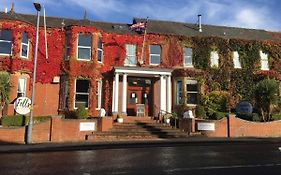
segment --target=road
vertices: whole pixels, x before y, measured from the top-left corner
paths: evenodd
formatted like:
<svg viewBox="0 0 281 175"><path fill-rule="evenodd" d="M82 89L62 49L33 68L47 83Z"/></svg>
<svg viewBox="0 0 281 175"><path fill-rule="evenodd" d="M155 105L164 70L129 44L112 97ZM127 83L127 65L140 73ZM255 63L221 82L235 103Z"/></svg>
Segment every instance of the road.
<svg viewBox="0 0 281 175"><path fill-rule="evenodd" d="M4 153L0 154L0 174L3 175L101 175L105 174L126 175L135 175L139 174L152 175L158 175L162 174L173 175L184 174L197 175L226 175L234 175L251 174L260 175L281 174L281 151L278 149L281 145L278 143L238 143L202 144L199 143L194 145L169 145L164 147L158 146L146 146L131 148L98 149L78 151L37 152L29 153Z"/></svg>

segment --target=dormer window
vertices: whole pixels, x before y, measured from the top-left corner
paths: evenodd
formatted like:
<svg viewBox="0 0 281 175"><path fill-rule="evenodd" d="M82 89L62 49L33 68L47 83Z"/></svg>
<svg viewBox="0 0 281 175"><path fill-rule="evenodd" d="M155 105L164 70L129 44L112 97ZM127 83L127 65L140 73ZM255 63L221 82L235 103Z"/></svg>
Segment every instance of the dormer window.
<svg viewBox="0 0 281 175"><path fill-rule="evenodd" d="M215 68L219 67L219 56L217 51L211 51L210 56L210 61L211 65L209 65L213 68Z"/></svg>
<svg viewBox="0 0 281 175"><path fill-rule="evenodd" d="M0 55L6 55L8 56L12 54L12 37L11 30L0 30Z"/></svg>
<svg viewBox="0 0 281 175"><path fill-rule="evenodd" d="M265 52L260 51L261 65L261 70L269 70L268 58L268 54L264 53Z"/></svg>
<svg viewBox="0 0 281 175"><path fill-rule="evenodd" d="M91 35L87 34L80 34L82 33L78 34L78 42L77 51L78 49L77 58L79 60L83 60L87 61L91 60L91 55L92 49L91 45L92 43L92 39Z"/></svg>
<svg viewBox="0 0 281 175"><path fill-rule="evenodd" d="M234 51L233 54L233 60L234 68L239 68L237 69L241 68L241 65L239 57L239 53L236 51Z"/></svg>

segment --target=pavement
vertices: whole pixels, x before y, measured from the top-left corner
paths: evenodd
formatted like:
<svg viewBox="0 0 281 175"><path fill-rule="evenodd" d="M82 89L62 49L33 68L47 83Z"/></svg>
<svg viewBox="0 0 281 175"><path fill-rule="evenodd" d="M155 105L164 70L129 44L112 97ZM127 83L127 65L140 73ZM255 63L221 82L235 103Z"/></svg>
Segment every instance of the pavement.
<svg viewBox="0 0 281 175"><path fill-rule="evenodd" d="M105 141L87 142L89 141L81 142L55 143L49 143L27 144L7 144L9 143L1 144L0 142L0 154L7 153L22 153L43 152L66 151L72 151L104 149L113 149L132 148L155 147L160 147L183 146L192 146L197 145L204 146L222 144L269 144L276 143L281 145L281 138L217 138L195 137L189 137L191 138L177 139L168 139L146 140L133 140Z"/></svg>

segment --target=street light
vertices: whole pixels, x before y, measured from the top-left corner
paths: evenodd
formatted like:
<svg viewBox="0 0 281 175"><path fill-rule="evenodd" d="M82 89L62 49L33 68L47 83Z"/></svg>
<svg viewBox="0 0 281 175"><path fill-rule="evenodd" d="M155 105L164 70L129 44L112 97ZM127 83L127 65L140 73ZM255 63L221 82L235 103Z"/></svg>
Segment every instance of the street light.
<svg viewBox="0 0 281 175"><path fill-rule="evenodd" d="M35 8L37 11L37 20L36 37L35 47L34 56L33 74L32 88L31 105L30 118L28 126L27 135L27 144L33 143L32 142L32 136L33 118L33 110L35 95L35 87L36 77L37 61L38 49L39 31L40 13L41 7L40 3L33 3Z"/></svg>

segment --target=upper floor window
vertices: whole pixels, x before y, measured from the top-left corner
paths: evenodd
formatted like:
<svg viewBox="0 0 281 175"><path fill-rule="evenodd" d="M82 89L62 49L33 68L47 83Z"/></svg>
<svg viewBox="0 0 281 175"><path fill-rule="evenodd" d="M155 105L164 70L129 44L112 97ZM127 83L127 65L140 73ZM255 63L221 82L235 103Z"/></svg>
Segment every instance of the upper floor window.
<svg viewBox="0 0 281 175"><path fill-rule="evenodd" d="M98 39L97 55L97 60L100 64L103 60L103 46L101 38Z"/></svg>
<svg viewBox="0 0 281 175"><path fill-rule="evenodd" d="M192 58L192 48L184 48L184 66L187 67L193 67Z"/></svg>
<svg viewBox="0 0 281 175"><path fill-rule="evenodd" d="M0 55L11 55L12 51L12 37L11 30L0 30Z"/></svg>
<svg viewBox="0 0 281 175"><path fill-rule="evenodd" d="M29 41L28 36L26 32L24 32L22 36L21 47L21 57L26 58L28 58L29 48Z"/></svg>
<svg viewBox="0 0 281 175"><path fill-rule="evenodd" d="M239 53L236 51L234 51L233 54L233 60L234 68L241 68L241 65L239 57Z"/></svg>
<svg viewBox="0 0 281 175"><path fill-rule="evenodd" d="M26 82L27 82L26 78L19 78L18 81L17 96L18 97L25 97L26 95Z"/></svg>
<svg viewBox="0 0 281 175"><path fill-rule="evenodd" d="M78 106L83 106L87 108L88 108L89 100L89 94L90 84L89 80L79 79L77 79L76 81L75 98L75 108L78 108Z"/></svg>
<svg viewBox="0 0 281 175"><path fill-rule="evenodd" d="M100 80L96 81L96 109L101 109L101 105L102 95L102 82L103 81Z"/></svg>
<svg viewBox="0 0 281 175"><path fill-rule="evenodd" d="M78 52L77 59L82 60L91 60L91 55L92 49L91 44L92 46L92 39L91 35L87 34L80 34L82 33L78 34L78 44L77 48Z"/></svg>
<svg viewBox="0 0 281 175"><path fill-rule="evenodd" d="M150 45L150 65L159 65L161 60L161 47L158 45Z"/></svg>
<svg viewBox="0 0 281 175"><path fill-rule="evenodd" d="M217 51L211 51L210 56L211 67L218 67L219 65L219 56Z"/></svg>
<svg viewBox="0 0 281 175"><path fill-rule="evenodd" d="M70 34L71 33L67 32L65 38L65 45L64 56L64 60L69 60L70 48Z"/></svg>
<svg viewBox="0 0 281 175"><path fill-rule="evenodd" d="M130 44L126 44L126 55L125 62L124 64L128 66L135 66L137 62L136 59L136 45Z"/></svg>
<svg viewBox="0 0 281 175"><path fill-rule="evenodd" d="M268 54L264 53L261 51L260 51L261 65L261 70L269 70L268 58Z"/></svg>

